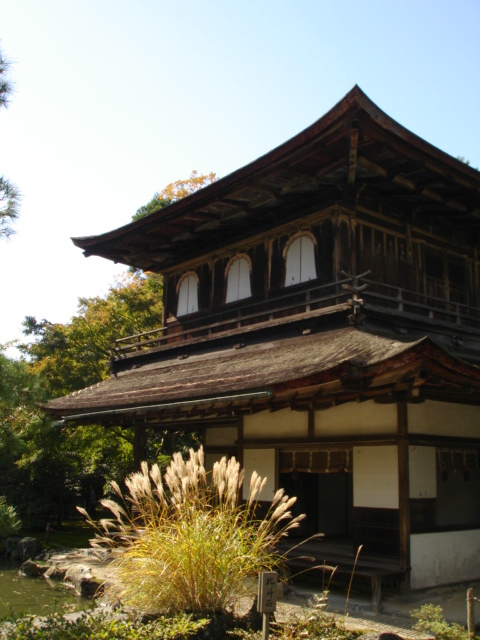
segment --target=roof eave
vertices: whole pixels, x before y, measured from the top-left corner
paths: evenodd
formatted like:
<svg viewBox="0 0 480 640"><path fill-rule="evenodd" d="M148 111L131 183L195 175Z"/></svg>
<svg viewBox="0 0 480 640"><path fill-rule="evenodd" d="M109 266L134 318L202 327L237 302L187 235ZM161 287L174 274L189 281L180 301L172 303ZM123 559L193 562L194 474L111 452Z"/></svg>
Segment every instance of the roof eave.
<svg viewBox="0 0 480 640"><path fill-rule="evenodd" d="M72 238L74 245L84 250L85 255L102 255L94 250L104 243L110 242L132 233L137 232L162 223L172 221L188 209L199 208L214 200L224 197L227 193L240 188L251 181L254 176L258 179L262 174L296 153L305 145L314 142L315 138L322 135L347 117L354 118L363 111L376 125L430 157L434 162L442 164L446 168L477 182L480 189L480 173L459 160L442 151L405 128L379 108L356 84L334 107L318 120L298 134L252 162L196 192L144 218L100 235Z"/></svg>

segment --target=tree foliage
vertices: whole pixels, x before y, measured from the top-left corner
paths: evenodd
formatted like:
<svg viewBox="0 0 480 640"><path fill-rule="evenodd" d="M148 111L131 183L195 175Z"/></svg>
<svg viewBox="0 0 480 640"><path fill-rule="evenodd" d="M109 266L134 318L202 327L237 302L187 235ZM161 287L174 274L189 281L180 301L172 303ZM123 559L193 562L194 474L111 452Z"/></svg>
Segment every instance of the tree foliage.
<svg viewBox="0 0 480 640"><path fill-rule="evenodd" d="M17 188L6 178L2 175L0 178L0 238L7 238L14 233L12 222L18 218L18 213L20 198L20 194ZM6 108L13 90L12 84L8 77L8 73L10 68L10 63L6 58L0 49L0 107Z"/></svg>
<svg viewBox="0 0 480 640"><path fill-rule="evenodd" d="M115 339L128 336L159 327L162 322L162 276L152 273L145 275L134 273L125 275L122 281L110 288L105 297L79 298L78 314L67 324L55 324L44 320L38 321L33 317L26 317L24 323L24 334L34 338L34 342L21 347L31 362L31 369L40 375L45 384L49 397L59 397L98 382L108 376L108 366Z"/></svg>
<svg viewBox="0 0 480 640"><path fill-rule="evenodd" d="M65 456L61 454L62 435L53 431L49 420L38 408L38 403L44 400L46 396L41 378L31 371L28 363L22 360L10 360L0 350L0 492L6 499L8 503L14 505L25 526L34 526L39 516L43 524L64 505L68 504L70 493L66 472Z"/></svg>
<svg viewBox="0 0 480 640"><path fill-rule="evenodd" d="M133 467L133 432L117 428L106 429L95 425L74 427L56 424L38 408L48 398L64 395L98 382L108 376L108 366L114 339L158 327L162 318L162 278L157 274L127 274L123 280L112 287L104 297L79 299L79 313L68 323L62 324L26 317L23 331L33 341L22 346L23 359L11 360L0 349L0 495L5 495L8 503L14 505L26 528L43 527L50 520L58 523L80 503L86 503L92 491L100 498L106 481L124 477Z"/></svg>
<svg viewBox="0 0 480 640"><path fill-rule="evenodd" d="M473 167L471 164L469 159L467 159L463 156L458 155L456 159L471 167L478 171L479 171L479 168L477 167Z"/></svg>
<svg viewBox="0 0 480 640"><path fill-rule="evenodd" d="M159 194L159 199L170 201L172 203L190 195L202 188L216 181L217 177L215 173L211 172L208 174L198 174L198 170L193 170L189 178L182 180L178 180L166 186Z"/></svg>
<svg viewBox="0 0 480 640"><path fill-rule="evenodd" d="M128 273L103 296L79 299L78 312L68 323L63 324L28 316L24 319L24 334L30 340L19 347L23 359L11 360L0 350L0 495L5 495L8 503L13 504L26 527L44 527L48 520L60 521L79 504L85 504L92 493L99 499L109 481L124 478L133 468L133 429L107 428L96 425L74 427L56 423L38 408L49 398L61 397L107 378L114 340L161 327L163 280L159 274L134 271ZM146 459L166 467L174 450L188 451L189 446L199 446L194 434L181 431L174 433L147 429L144 434ZM139 218L172 203L173 198L180 198L180 183L190 192L213 180L214 176L198 176L197 171L187 180L168 185L172 198L158 193L134 215Z"/></svg>
<svg viewBox="0 0 480 640"><path fill-rule="evenodd" d="M10 68L11 64L0 49L0 107L6 108L8 104L9 98L13 91L13 87L8 75Z"/></svg>
<svg viewBox="0 0 480 640"><path fill-rule="evenodd" d="M216 181L217 179L216 173L212 172L205 174L199 174L197 170L192 170L189 178L175 181L169 184L160 192L156 193L148 203L139 208L132 218L135 221L153 213L177 201L194 193L204 187Z"/></svg>
<svg viewBox="0 0 480 640"><path fill-rule="evenodd" d="M140 207L132 217L132 221L135 221L145 217L171 204L171 201L165 199L160 197L160 194L156 193L152 198L147 204Z"/></svg>
<svg viewBox="0 0 480 640"><path fill-rule="evenodd" d="M2 496L0 496L0 538L4 538L17 534L21 528L21 522L18 517L14 508L6 503L6 499Z"/></svg>

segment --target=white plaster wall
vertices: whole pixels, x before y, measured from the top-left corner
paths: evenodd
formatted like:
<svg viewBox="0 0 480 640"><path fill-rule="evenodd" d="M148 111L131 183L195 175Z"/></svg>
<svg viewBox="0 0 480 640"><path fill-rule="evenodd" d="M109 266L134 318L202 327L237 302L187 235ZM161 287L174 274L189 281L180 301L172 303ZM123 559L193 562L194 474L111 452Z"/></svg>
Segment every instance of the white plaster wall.
<svg viewBox="0 0 480 640"><path fill-rule="evenodd" d="M480 530L464 531L418 534L410 535L411 549L411 588L418 589L449 583L480 579Z"/></svg>
<svg viewBox="0 0 480 640"><path fill-rule="evenodd" d="M238 437L238 431L237 427L208 427L205 431L205 446L229 446L234 445Z"/></svg>
<svg viewBox="0 0 480 640"><path fill-rule="evenodd" d="M359 435L379 433L395 433L397 429L397 404L378 404L372 400L360 403L348 403L327 409L315 412L315 436L340 435Z"/></svg>
<svg viewBox="0 0 480 640"><path fill-rule="evenodd" d="M426 400L423 404L408 404L408 418L409 432L426 434L465 437L480 437L480 407L461 405L450 403Z"/></svg>
<svg viewBox="0 0 480 640"><path fill-rule="evenodd" d="M275 461L275 449L244 449L243 454L243 465L245 472L243 487L243 499L248 499L250 490L250 481L253 471L256 471L262 478L267 477L267 481L263 490L257 499L264 501L272 501L275 491L275 472L276 468Z"/></svg>
<svg viewBox="0 0 480 640"><path fill-rule="evenodd" d="M250 415L245 415L243 423L243 435L245 440L259 438L269 438L276 439L284 437L306 437L308 434L308 413L304 412L292 411L288 409L273 412L265 411Z"/></svg>
<svg viewBox="0 0 480 640"><path fill-rule="evenodd" d="M409 446L409 498L436 498L437 494L436 475L436 452L435 447L415 446Z"/></svg>
<svg viewBox="0 0 480 640"><path fill-rule="evenodd" d="M387 446L353 447L353 502L355 507L388 508L397 510L399 506L398 483L398 459L397 448L394 444Z"/></svg>

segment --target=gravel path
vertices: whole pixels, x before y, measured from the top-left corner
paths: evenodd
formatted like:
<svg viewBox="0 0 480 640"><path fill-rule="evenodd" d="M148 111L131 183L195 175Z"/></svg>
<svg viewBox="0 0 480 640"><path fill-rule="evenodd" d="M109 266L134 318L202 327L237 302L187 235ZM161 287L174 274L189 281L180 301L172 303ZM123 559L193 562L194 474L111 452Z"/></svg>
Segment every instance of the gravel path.
<svg viewBox="0 0 480 640"><path fill-rule="evenodd" d="M425 637L412 630L414 622L410 616L372 613L363 609L369 605L353 605L353 609L345 617L343 609L335 607L336 601L342 596L334 596L332 604L327 604L327 612L343 617L346 628L353 630L362 630L367 632L384 633L394 633L402 638L418 640ZM278 622L288 621L305 613L310 607L312 593L304 590L299 591L295 590L290 594L278 601L275 617Z"/></svg>

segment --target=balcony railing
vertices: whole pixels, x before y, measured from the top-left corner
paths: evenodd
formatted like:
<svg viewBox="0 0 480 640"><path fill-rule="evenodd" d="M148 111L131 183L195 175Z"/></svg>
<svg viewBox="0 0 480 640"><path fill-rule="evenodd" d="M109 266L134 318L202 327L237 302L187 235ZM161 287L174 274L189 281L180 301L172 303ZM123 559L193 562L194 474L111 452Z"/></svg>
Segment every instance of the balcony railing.
<svg viewBox="0 0 480 640"><path fill-rule="evenodd" d="M362 308L389 313L393 316L415 319L440 326L463 328L468 331L480 334L480 309L460 302L451 301L371 280L365 275L346 278L337 282L314 286L303 286L292 291L284 289L280 295L273 296L266 300L250 302L243 301L228 305L220 313L201 312L167 322L165 327L115 340L114 357L118 359L142 352L190 344L230 335L246 333L250 331L314 316L350 305L354 311Z"/></svg>
<svg viewBox="0 0 480 640"><path fill-rule="evenodd" d="M319 315L324 309L342 304L346 305L350 294L342 286L352 281L350 277L337 282L299 289L295 286L295 291L282 290L282 294L257 302L241 302L230 305L220 312L212 313L197 313L189 317L182 317L172 322L167 321L166 326L136 335L115 340L114 357L119 358L129 354L181 343L192 343L215 337L248 331L250 326L258 329L265 325L278 324L294 320L298 316Z"/></svg>
<svg viewBox="0 0 480 640"><path fill-rule="evenodd" d="M480 331L480 309L459 301L447 300L423 293L416 292L371 280L366 277L359 277L357 280L359 284L366 284L367 288L362 294L366 305L377 308L390 309L397 314L407 316L415 316L419 318L426 318L438 325L454 325Z"/></svg>

